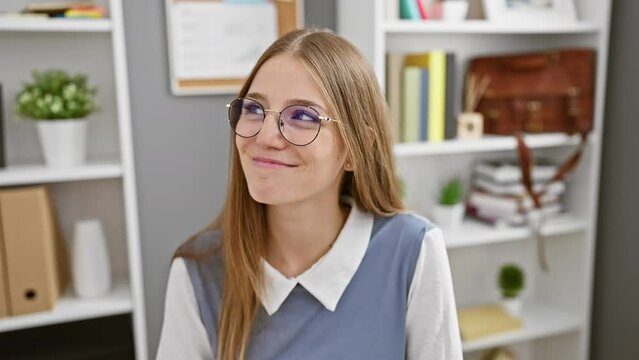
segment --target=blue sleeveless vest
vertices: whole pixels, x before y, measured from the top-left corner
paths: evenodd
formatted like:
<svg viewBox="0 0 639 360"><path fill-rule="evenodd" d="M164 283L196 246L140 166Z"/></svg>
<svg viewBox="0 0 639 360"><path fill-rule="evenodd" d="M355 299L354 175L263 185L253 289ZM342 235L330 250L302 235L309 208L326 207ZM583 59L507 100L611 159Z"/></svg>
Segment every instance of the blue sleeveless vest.
<svg viewBox="0 0 639 360"><path fill-rule="evenodd" d="M334 312L329 311L305 289L298 283L278 310L270 317L261 306L254 324L248 350L247 360L301 360L347 359L352 360L388 360L405 358L407 297L424 235L432 226L426 219L409 214L400 214L389 217L375 217L371 237L362 262L342 296ZM214 355L217 351L217 326L220 316L223 276L223 265L220 252L210 252L207 256L196 260L184 259L195 293L202 321L207 332ZM220 242L220 230L203 233L190 245L196 252L216 248Z"/></svg>

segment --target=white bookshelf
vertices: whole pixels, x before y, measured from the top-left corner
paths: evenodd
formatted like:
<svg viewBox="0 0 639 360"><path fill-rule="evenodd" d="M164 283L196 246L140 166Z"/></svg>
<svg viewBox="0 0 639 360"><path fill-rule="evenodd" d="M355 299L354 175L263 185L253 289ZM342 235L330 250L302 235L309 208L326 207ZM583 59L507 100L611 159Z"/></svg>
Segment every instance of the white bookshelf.
<svg viewBox="0 0 639 360"><path fill-rule="evenodd" d="M0 31L33 32L110 32L112 29L112 22L108 19L51 19L29 18L20 18L0 17Z"/></svg>
<svg viewBox="0 0 639 360"><path fill-rule="evenodd" d="M531 235L530 229L524 226L513 226L497 227L485 224L473 219L466 219L459 228L451 232L446 232L446 245L448 249L453 249L472 246L478 246L513 241L519 241L529 239ZM582 220L568 214L564 214L556 217L549 218L545 225L541 228L542 235L548 238L585 231L588 225Z"/></svg>
<svg viewBox="0 0 639 360"><path fill-rule="evenodd" d="M52 325L67 322L129 313L133 310L130 289L127 281L121 280L114 282L110 293L103 297L92 299L79 299L75 296L71 287L67 287L66 291L56 305L51 311L15 316L0 320L0 333L4 332L31 328L41 326Z"/></svg>
<svg viewBox="0 0 639 360"><path fill-rule="evenodd" d="M73 293L71 279L67 285L65 293L52 310L19 316L0 318L0 337L5 332L130 313L136 360L144 360L148 358L136 186L132 138L122 0L99 0L108 10L109 18L96 20L54 19L23 19L0 17L0 76L3 86L3 107L5 111L5 153L7 157L7 167L0 169L0 187L46 184L51 192L54 207L62 229L69 260L73 225L76 221L89 217L101 219L104 227L113 279L112 291L104 297L92 299L77 298ZM98 100L101 110L88 118L87 160L84 165L72 168L54 169L45 166L35 125L28 121L16 121L12 111L14 98L22 82L29 79L32 69L63 68L71 73L87 73L90 84L98 86ZM1 10L22 8L24 1L12 0L14 3L3 3Z"/></svg>
<svg viewBox="0 0 639 360"><path fill-rule="evenodd" d="M33 184L53 183L79 181L119 178L123 176L123 169L121 164L113 162L94 162L81 166L65 169L60 169L50 168L44 165L24 165L10 166L6 168L0 169L0 186L15 186Z"/></svg>
<svg viewBox="0 0 639 360"><path fill-rule="evenodd" d="M578 168L567 180L567 189L562 201L567 213L549 220L541 230L546 237L546 251L550 268L548 274L542 271L537 262L537 245L527 228L519 227L496 228L467 218L458 229L443 232L449 255L457 303L461 307L498 302L499 296L496 281L497 272L502 263L516 262L524 268L527 283L524 293L524 326L521 330L502 334L463 344L465 359L481 359L484 351L496 346L510 346L521 360L587 359L589 352L599 176L610 18L611 0L574 0L579 21L550 24L492 22L478 19L459 22L433 21L411 21L396 19L386 12L393 0L338 0L337 5L337 31L358 46L371 63L381 86L385 88L385 56L386 52L409 53L441 49L456 54L455 81L452 85L456 110L461 108L462 83L468 61L474 57L491 54L539 51L558 48L591 47L597 50L594 126ZM476 140L448 140L438 143L417 143L395 144L394 149L399 174L406 184L406 206L429 218L438 191L442 183L455 175L469 185L472 167L479 161L506 158L517 159L515 138L500 136L486 136ZM580 143L579 137L562 134L526 135L526 141L535 156L563 161Z"/></svg>
<svg viewBox="0 0 639 360"><path fill-rule="evenodd" d="M520 330L489 337L478 340L463 343L463 350L467 353L505 345L514 344L552 336L561 335L572 332L583 331L584 326L578 317L573 315L566 311L542 304L525 304L522 310L522 327Z"/></svg>
<svg viewBox="0 0 639 360"><path fill-rule="evenodd" d="M433 21L428 22L424 21L398 20L393 21L387 21L382 24L383 31L389 34L416 33L427 34L464 34L468 35L487 34L559 34L596 33L599 29L596 24L585 22L554 24L551 26L542 26L535 24L497 24L484 20L468 20L463 22Z"/></svg>
<svg viewBox="0 0 639 360"><path fill-rule="evenodd" d="M395 144L394 148L394 152L397 157L405 157L443 154L457 154L483 152L490 152L508 150L515 150L517 147L516 141L513 137L505 136L496 136L486 135L479 139L453 140L449 140L438 143L417 142L413 143L405 143ZM551 134L529 134L524 136L525 141L529 148L535 149L570 146L580 144L580 139L579 135Z"/></svg>

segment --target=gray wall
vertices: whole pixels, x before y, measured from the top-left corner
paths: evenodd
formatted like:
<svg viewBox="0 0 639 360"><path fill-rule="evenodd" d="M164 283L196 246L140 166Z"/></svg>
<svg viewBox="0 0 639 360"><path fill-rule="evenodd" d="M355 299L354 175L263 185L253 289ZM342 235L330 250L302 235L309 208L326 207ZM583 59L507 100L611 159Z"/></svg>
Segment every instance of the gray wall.
<svg viewBox="0 0 639 360"><path fill-rule="evenodd" d="M621 359L639 359L639 265L639 237L634 226L637 220L639 197L639 170L637 158L639 151L639 122L636 117L639 112L639 54L636 37L639 32L639 24L636 18L639 13L639 1L613 1L608 71L607 98L602 163L594 302L593 313L591 359L596 360Z"/></svg>
<svg viewBox="0 0 639 360"><path fill-rule="evenodd" d="M171 256L177 246L190 235L209 223L221 208L225 197L228 155L228 132L225 105L233 96L200 96L176 97L171 95L169 86L165 12L163 1L124 1L124 9L136 169L148 332L149 355L151 359L155 357L163 316L165 291ZM305 0L305 22L307 26L317 26L335 28L335 0Z"/></svg>

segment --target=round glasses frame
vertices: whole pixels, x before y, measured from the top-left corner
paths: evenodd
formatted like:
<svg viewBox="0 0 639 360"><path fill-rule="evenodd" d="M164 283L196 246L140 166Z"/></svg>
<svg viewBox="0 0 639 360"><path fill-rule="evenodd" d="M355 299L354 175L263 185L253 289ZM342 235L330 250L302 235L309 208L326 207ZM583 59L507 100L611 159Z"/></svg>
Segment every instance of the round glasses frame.
<svg viewBox="0 0 639 360"><path fill-rule="evenodd" d="M296 146L305 146L310 144L317 138L322 127L322 122L327 123L333 122L340 123L340 121L334 118L320 115L318 111L311 106L295 104L288 105L280 111L265 109L263 105L256 100L249 98L239 97L226 104L227 109L227 115L229 122L229 124L236 135L245 138L251 138L258 135L262 128L268 112L277 113L278 117L278 129L283 138L289 143ZM309 109L317 115L317 118L321 121L313 138L308 143L298 144L293 142L287 138L283 131L284 121L281 117L282 113L292 107L303 107ZM261 108L263 113L262 120L259 128L255 134L248 136L240 134L236 131L237 124L233 125L233 121L231 113L233 104L239 101L243 101L245 100L249 100L253 102Z"/></svg>

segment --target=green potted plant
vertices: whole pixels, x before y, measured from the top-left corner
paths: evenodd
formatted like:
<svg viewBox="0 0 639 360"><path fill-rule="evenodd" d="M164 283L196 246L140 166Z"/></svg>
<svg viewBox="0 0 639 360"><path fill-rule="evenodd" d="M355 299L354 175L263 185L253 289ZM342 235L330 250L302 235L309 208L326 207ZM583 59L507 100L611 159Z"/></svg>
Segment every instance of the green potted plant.
<svg viewBox="0 0 639 360"><path fill-rule="evenodd" d="M437 203L434 207L432 213L434 222L443 229L448 230L454 230L460 225L465 211L464 194L464 189L462 183L459 179L455 178L447 181L441 188L438 197Z"/></svg>
<svg viewBox="0 0 639 360"><path fill-rule="evenodd" d="M502 307L510 314L514 316L521 316L521 306L522 308L520 294L524 287L525 283L524 271L517 264L512 263L502 265L499 272L498 281L502 297Z"/></svg>
<svg viewBox="0 0 639 360"><path fill-rule="evenodd" d="M16 97L16 103L15 112L18 118L36 121L45 159L47 165L53 167L65 167L81 165L84 161L86 150L87 117L99 109L95 100L97 89L88 85L86 75L82 74L69 75L65 70L52 69L41 72L37 70L32 72L33 81L24 83L22 88Z"/></svg>

